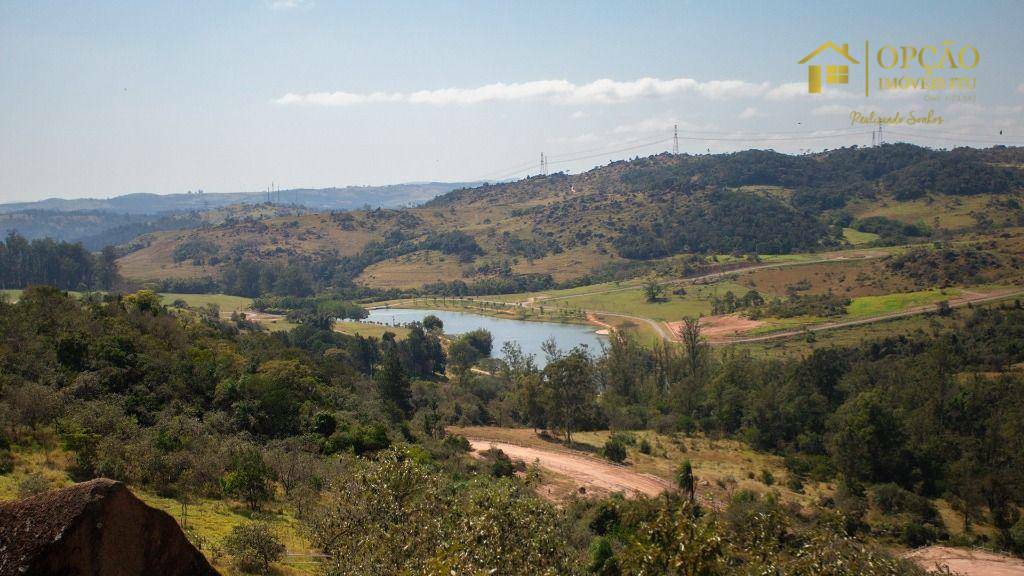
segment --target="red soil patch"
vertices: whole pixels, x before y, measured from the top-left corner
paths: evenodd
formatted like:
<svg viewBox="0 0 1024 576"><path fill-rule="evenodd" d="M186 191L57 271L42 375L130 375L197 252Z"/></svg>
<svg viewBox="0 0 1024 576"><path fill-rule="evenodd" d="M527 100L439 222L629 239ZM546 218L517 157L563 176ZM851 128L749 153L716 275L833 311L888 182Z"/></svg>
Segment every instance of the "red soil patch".
<svg viewBox="0 0 1024 576"><path fill-rule="evenodd" d="M980 550L974 550L955 548L943 546L931 546L912 551L906 554L905 558L912 560L923 568L930 570L934 570L940 567L946 567L954 573L966 576L1024 576L1024 559L1011 557Z"/></svg>
<svg viewBox="0 0 1024 576"><path fill-rule="evenodd" d="M719 340L739 335L763 325L764 322L743 317L738 314L727 314L729 315L707 316L700 318L701 334L710 340ZM683 322L668 322L668 327L677 338L681 338Z"/></svg>

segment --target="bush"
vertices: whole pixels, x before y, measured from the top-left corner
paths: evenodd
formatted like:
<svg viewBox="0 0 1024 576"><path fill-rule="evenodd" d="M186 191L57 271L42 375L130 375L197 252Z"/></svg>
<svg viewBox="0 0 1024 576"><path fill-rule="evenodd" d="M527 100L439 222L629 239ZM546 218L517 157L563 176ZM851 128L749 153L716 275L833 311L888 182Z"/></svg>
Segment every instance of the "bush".
<svg viewBox="0 0 1024 576"><path fill-rule="evenodd" d="M650 455L652 450L651 444L645 436L640 442L639 447L640 452L646 455Z"/></svg>
<svg viewBox="0 0 1024 576"><path fill-rule="evenodd" d="M937 509L928 499L908 491L893 483L877 485L873 490L872 501L883 514L907 514L918 521L929 524L941 525L941 521Z"/></svg>
<svg viewBox="0 0 1024 576"><path fill-rule="evenodd" d="M761 482L768 486L773 485L775 481L774 476L770 471L765 469L761 471L760 478Z"/></svg>
<svg viewBox="0 0 1024 576"><path fill-rule="evenodd" d="M516 467L510 457L501 450L497 448L492 448L481 452L481 455L485 460L490 462L490 473L494 478L510 477L514 475Z"/></svg>
<svg viewBox="0 0 1024 576"><path fill-rule="evenodd" d="M44 477L38 474L29 474L20 481L18 485L18 494L19 498L24 498L48 491L50 488L50 482Z"/></svg>
<svg viewBox="0 0 1024 576"><path fill-rule="evenodd" d="M927 545L937 540L938 535L935 529L930 526L920 524L916 522L908 522L903 528L901 536L901 540L903 544L910 548L915 548Z"/></svg>
<svg viewBox="0 0 1024 576"><path fill-rule="evenodd" d="M613 435L604 445L602 452L605 458L613 462L621 463L626 460L627 454L626 445L620 440Z"/></svg>
<svg viewBox="0 0 1024 576"><path fill-rule="evenodd" d="M269 525L263 522L256 522L248 524L236 525L225 538L223 544L225 549L234 559L237 566L244 571L265 574L270 574L270 564L281 558L285 551L285 547L276 536Z"/></svg>
<svg viewBox="0 0 1024 576"><path fill-rule="evenodd" d="M12 454L9 450L0 450L0 474L8 474L12 472L14 468L14 462Z"/></svg>

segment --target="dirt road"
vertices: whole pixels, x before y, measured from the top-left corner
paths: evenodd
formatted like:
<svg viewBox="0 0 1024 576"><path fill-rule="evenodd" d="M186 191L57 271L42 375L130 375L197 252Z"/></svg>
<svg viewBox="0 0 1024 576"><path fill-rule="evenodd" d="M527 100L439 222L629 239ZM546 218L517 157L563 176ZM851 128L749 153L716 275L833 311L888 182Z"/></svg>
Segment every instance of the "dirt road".
<svg viewBox="0 0 1024 576"><path fill-rule="evenodd" d="M665 480L654 476L636 473L626 468L579 453L525 447L519 445L476 438L467 438L475 451L486 450L493 447L501 450L514 459L519 459L529 464L537 461L541 467L570 479L579 486L585 487L589 491L595 491L600 493L623 492L630 496L639 493L649 496L656 496L673 487Z"/></svg>
<svg viewBox="0 0 1024 576"><path fill-rule="evenodd" d="M954 573L966 576L1024 576L1024 560L980 550L961 549L943 546L931 546L912 551L904 556L926 569L934 571L937 567L946 566Z"/></svg>

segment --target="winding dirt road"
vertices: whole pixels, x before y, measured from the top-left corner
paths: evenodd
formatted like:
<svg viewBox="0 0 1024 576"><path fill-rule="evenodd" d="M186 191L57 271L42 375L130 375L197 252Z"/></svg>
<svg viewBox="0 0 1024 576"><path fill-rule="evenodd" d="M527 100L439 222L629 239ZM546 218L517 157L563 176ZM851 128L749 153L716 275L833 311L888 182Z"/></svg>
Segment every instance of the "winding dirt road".
<svg viewBox="0 0 1024 576"><path fill-rule="evenodd" d="M625 467L620 466L579 453L533 448L508 443L476 438L468 438L473 450L481 451L496 447L513 459L519 459L529 464L536 461L543 468L570 479L579 486L598 492L622 492L628 495L643 494L649 496L656 496L667 490L671 490L672 486L667 480L653 476L634 472Z"/></svg>

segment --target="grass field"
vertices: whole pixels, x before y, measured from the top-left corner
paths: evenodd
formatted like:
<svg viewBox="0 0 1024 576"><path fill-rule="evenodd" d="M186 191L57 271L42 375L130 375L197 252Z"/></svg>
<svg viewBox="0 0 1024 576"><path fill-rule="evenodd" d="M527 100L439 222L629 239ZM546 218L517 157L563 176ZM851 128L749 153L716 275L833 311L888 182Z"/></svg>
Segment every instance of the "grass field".
<svg viewBox="0 0 1024 576"><path fill-rule="evenodd" d="M180 300L184 301L189 307L198 308L211 304L217 305L220 309L222 314L230 315L231 312L238 311L242 311L251 308L253 300L251 298L221 294L191 294L169 293L161 293L161 298L164 305L171 306L175 301Z"/></svg>
<svg viewBox="0 0 1024 576"><path fill-rule="evenodd" d="M364 337L370 337L381 338L387 331L395 334L398 339L406 338L410 330L404 327L388 326L376 324L351 321L340 321L335 323L334 330L347 334L354 335L360 335Z"/></svg>
<svg viewBox="0 0 1024 576"><path fill-rule="evenodd" d="M881 237L877 234L859 231L852 228L843 228L843 238L852 245L857 246L871 243Z"/></svg>
<svg viewBox="0 0 1024 576"><path fill-rule="evenodd" d="M917 306L931 304L960 295L962 290L953 288L934 289L903 293L899 293L876 296L866 296L854 298L847 308L848 318L853 319L875 316L898 312Z"/></svg>

